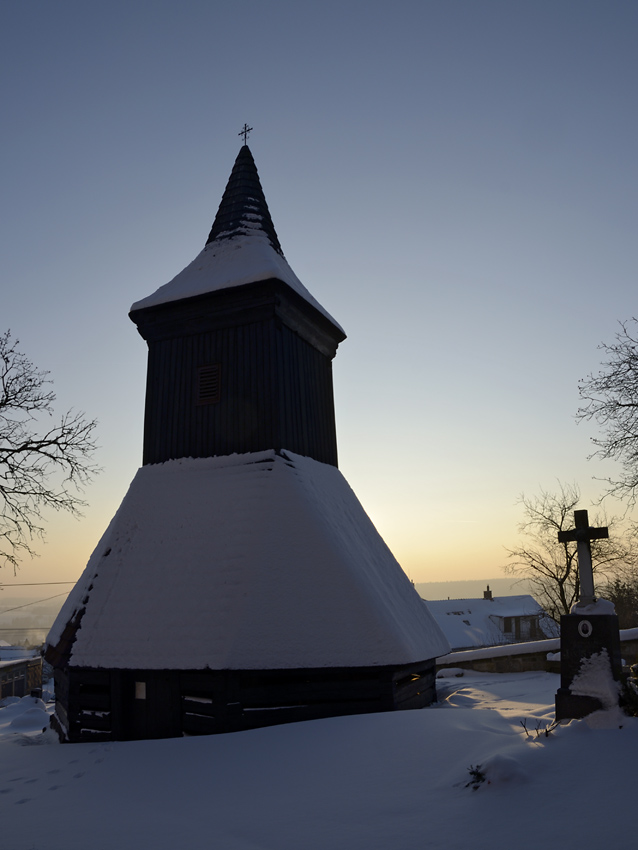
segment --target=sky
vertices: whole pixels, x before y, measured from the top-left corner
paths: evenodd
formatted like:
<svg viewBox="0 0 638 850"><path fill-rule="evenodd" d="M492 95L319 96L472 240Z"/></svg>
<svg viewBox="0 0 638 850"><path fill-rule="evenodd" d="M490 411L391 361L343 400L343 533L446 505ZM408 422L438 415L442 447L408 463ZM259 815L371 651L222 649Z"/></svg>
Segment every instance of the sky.
<svg viewBox="0 0 638 850"><path fill-rule="evenodd" d="M254 128L249 140L284 254L300 280L348 333L333 363L340 468L409 577L420 582L497 576L518 539L519 497L555 488L557 480L579 484L586 508L602 493L600 479L615 469L589 457L596 427L575 421L579 380L600 367L600 342L611 342L621 322L635 315L635 226L638 201L636 89L638 6L632 2L576 0L457 0L304 2L120 0L81 1L0 3L0 78L3 124L0 330L10 328L26 354L53 378L59 413L71 407L97 419L100 474L87 491L83 520L53 513L37 559L24 561L17 579L7 569L1 577L6 583L77 579L141 463L146 346L127 316L130 305L167 282L194 258L204 244L239 147L244 121Z"/></svg>

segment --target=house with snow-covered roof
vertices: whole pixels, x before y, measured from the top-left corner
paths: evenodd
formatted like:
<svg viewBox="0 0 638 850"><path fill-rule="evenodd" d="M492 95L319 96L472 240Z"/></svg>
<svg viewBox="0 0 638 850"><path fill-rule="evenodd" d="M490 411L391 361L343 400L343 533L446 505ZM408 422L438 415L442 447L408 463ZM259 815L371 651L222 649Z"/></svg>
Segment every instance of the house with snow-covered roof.
<svg viewBox="0 0 638 850"><path fill-rule="evenodd" d="M422 707L434 700L435 659L449 650L448 642L338 470L331 363L346 333L297 278L282 253L250 149L242 146L204 249L182 272L151 295L133 304L130 315L148 346L143 464L48 636L47 658L56 671L56 726L63 740L134 739L232 731L319 717Z"/></svg>
<svg viewBox="0 0 638 850"><path fill-rule="evenodd" d="M459 650L548 639L559 636L559 625L548 616L538 602L530 595L494 597L488 586L483 598L465 599L427 600L427 606L447 638L453 650Z"/></svg>
<svg viewBox="0 0 638 850"><path fill-rule="evenodd" d="M32 691L42 687L42 661L40 651L10 644L6 641L0 639L0 700L9 697L21 697L27 695Z"/></svg>

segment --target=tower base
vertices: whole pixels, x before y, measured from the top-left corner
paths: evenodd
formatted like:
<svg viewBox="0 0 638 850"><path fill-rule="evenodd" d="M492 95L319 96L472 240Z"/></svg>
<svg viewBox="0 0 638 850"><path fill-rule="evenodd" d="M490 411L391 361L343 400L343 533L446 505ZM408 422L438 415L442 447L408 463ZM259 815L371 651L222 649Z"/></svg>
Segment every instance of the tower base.
<svg viewBox="0 0 638 850"><path fill-rule="evenodd" d="M52 725L63 742L131 740L225 733L287 723L337 716L422 708L435 701L435 663L433 659L404 667L334 668L279 670L201 670L181 671L159 670L109 670L72 667L56 671L56 712Z"/></svg>

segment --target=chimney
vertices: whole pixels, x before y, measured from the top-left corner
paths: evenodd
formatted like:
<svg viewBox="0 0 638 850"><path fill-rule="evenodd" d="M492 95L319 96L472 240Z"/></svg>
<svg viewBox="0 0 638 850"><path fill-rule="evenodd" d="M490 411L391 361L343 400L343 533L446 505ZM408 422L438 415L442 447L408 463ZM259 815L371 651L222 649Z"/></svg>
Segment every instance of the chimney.
<svg viewBox="0 0 638 850"><path fill-rule="evenodd" d="M483 599L493 601L493 597L492 592L490 589L489 585L487 585L487 589L484 591L483 595Z"/></svg>

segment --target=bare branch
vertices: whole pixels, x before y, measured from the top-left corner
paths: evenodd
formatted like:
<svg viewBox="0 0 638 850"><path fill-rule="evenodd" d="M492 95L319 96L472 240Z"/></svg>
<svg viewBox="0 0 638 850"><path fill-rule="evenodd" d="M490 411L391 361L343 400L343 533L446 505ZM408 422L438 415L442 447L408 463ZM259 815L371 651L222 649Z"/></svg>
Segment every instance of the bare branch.
<svg viewBox="0 0 638 850"><path fill-rule="evenodd" d="M638 321L633 317L630 322L620 323L620 330L616 335L614 343L599 346L607 358L600 371L579 382L579 392L583 403L577 412L577 419L596 422L600 428L602 436L591 439L596 448L591 456L618 461L622 470L616 479L607 479L608 493L627 500L630 506L634 505L638 497Z"/></svg>
<svg viewBox="0 0 638 850"><path fill-rule="evenodd" d="M558 532L571 527L573 523L573 513L581 499L577 485L559 484L557 493L541 491L539 495L529 498L522 495L519 500L524 510L524 518L518 529L526 540L518 548L508 550L510 562L503 567L506 573L523 577L529 581L533 594L549 615L556 619L568 612L580 596L576 543L558 543ZM603 514L593 518L593 525L610 527L610 539L593 540L591 544L593 569L596 575L606 581L611 577L633 569L638 559L638 544L634 527L622 528L617 518L608 518Z"/></svg>
<svg viewBox="0 0 638 850"><path fill-rule="evenodd" d="M56 425L43 427L42 418L52 417L55 395L49 388L48 373L37 369L29 359L18 350L18 342L8 331L0 336L0 562L17 568L21 555L35 555L32 546L34 539L43 536L43 511L47 509L64 510L77 515L85 504L79 494L98 470L90 461L95 448L95 421L86 419L83 413L67 411Z"/></svg>

